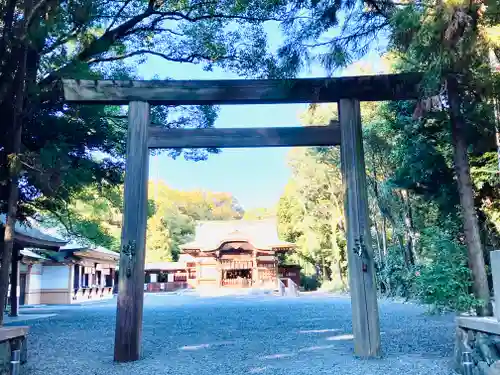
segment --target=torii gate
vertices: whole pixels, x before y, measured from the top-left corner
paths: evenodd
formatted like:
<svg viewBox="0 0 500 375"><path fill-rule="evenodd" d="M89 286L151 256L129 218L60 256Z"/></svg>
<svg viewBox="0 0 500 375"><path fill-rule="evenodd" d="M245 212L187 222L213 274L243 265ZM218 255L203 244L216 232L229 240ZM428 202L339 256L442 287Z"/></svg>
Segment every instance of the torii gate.
<svg viewBox="0 0 500 375"><path fill-rule="evenodd" d="M122 231L118 302L116 323L114 359L119 362L132 361L140 359L143 309L146 224L149 149L162 148L225 148L248 147L326 146L341 145L341 160L344 187L350 291L352 302L352 317L355 355L362 357L378 357L381 353L379 320L372 246L369 220L360 110L360 101L378 101L416 99L420 97L419 86L423 76L415 73L404 74L332 78L276 80L127 81L63 80L65 101L92 104L129 105L129 119L124 196L124 214ZM150 126L150 105L261 104L339 102L339 122L333 122L326 126L278 128L183 129L164 129Z"/></svg>

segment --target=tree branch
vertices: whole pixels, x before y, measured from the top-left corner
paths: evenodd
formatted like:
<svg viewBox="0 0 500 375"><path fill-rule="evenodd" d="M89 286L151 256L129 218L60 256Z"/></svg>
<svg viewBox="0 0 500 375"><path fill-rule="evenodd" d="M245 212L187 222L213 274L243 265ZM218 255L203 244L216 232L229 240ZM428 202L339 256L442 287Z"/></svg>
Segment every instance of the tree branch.
<svg viewBox="0 0 500 375"><path fill-rule="evenodd" d="M39 2L35 4L31 11L26 20L25 27L25 31L27 31L30 27L38 13L50 0L40 0Z"/></svg>
<svg viewBox="0 0 500 375"><path fill-rule="evenodd" d="M383 17L387 20L390 18L378 5L376 0L365 0L365 2L375 10L375 12ZM388 4L389 4L389 2L385 2Z"/></svg>
<svg viewBox="0 0 500 375"><path fill-rule="evenodd" d="M65 44L69 41L74 38L76 38L77 34L82 30L83 26L84 25L75 25L72 30L70 30L69 34L66 35L62 37L57 40L49 47L40 51L41 54L45 54L49 53L53 51L57 48Z"/></svg>
<svg viewBox="0 0 500 375"><path fill-rule="evenodd" d="M124 35L128 31L136 25L154 13L154 0L149 0L148 7L143 13L139 14L115 28L106 32L100 37L93 41L70 62L62 67L54 71L40 81L40 85L48 85L54 82L61 75L75 67L78 63L87 61L94 56L99 55L107 51L112 46L115 41Z"/></svg>
<svg viewBox="0 0 500 375"><path fill-rule="evenodd" d="M376 29L381 29L389 25L388 21L379 25L375 28L372 28L368 30L361 32L345 36L340 36L324 42L321 42L309 44L304 44L305 47L312 48L325 46L340 42L347 42L352 39L357 38L364 37L376 32Z"/></svg>
<svg viewBox="0 0 500 375"><path fill-rule="evenodd" d="M21 164L26 167L26 168L34 171L40 174L44 174L45 173L41 170L27 163L28 162L21 161Z"/></svg>
<svg viewBox="0 0 500 375"><path fill-rule="evenodd" d="M283 18L269 17L253 17L238 15L231 15L222 13L205 15L192 17L189 14L193 11L191 10L186 14L181 12L175 11L164 12L160 11L155 11L152 13L166 17L171 17L175 20L185 20L191 22L196 22L209 19L225 19L242 20L255 22L276 21L283 21Z"/></svg>
<svg viewBox="0 0 500 375"><path fill-rule="evenodd" d="M161 57L167 61L176 62L183 62L192 63L197 59L215 61L215 60L230 59L235 58L235 56L226 56L215 59L201 54L193 54L187 57L177 57L179 58L169 56L163 53L158 52L144 49L140 49L132 52L121 55L100 58L96 58L89 61L89 64L121 60L140 55L148 54Z"/></svg>
<svg viewBox="0 0 500 375"><path fill-rule="evenodd" d="M166 28L150 27L153 25L145 27L140 27L129 30L128 32L124 34L124 36L128 36L136 33L143 32L156 32L160 33L163 32L167 32L172 34L176 36L184 36L184 34L179 32L177 32L171 29Z"/></svg>
<svg viewBox="0 0 500 375"><path fill-rule="evenodd" d="M126 0L123 5L119 10L118 12L112 20L110 24L107 28L105 32L109 32L110 31L112 27L120 16L121 14L124 10L130 3L133 0Z"/></svg>

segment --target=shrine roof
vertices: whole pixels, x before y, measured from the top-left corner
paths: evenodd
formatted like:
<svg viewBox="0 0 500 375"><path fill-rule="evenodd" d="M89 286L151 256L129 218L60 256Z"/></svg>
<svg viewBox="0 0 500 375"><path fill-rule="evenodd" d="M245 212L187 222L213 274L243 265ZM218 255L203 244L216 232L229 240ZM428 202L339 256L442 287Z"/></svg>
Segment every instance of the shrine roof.
<svg viewBox="0 0 500 375"><path fill-rule="evenodd" d="M17 221L15 227L15 243L22 247L33 247L56 250L67 244L67 241L49 235L41 228L37 228L38 226L34 220L28 220L24 223ZM5 226L6 220L6 214L0 214L0 228Z"/></svg>
<svg viewBox="0 0 500 375"><path fill-rule="evenodd" d="M38 260L47 260L47 258L40 254L34 251L32 251L28 249L22 249L21 251L20 249L20 254L24 257L30 258Z"/></svg>
<svg viewBox="0 0 500 375"><path fill-rule="evenodd" d="M84 258L89 258L108 263L117 263L119 259L120 255L119 253L100 247L87 246L76 243L70 243L56 251L37 248L28 249L29 253L23 254L25 256L31 258L36 258L32 255L34 254L38 255L40 260L46 260L59 263L62 263L78 261Z"/></svg>
<svg viewBox="0 0 500 375"><path fill-rule="evenodd" d="M276 219L273 218L258 220L241 220L219 221L201 221L197 223L194 241L184 244L180 246L182 250L195 250L207 252L216 250L225 243L232 242L248 242L256 248L260 250L271 250L276 248L285 249L294 248L296 244L280 240L278 236Z"/></svg>
<svg viewBox="0 0 500 375"><path fill-rule="evenodd" d="M93 247L89 246L89 247L73 249L69 248L62 248L62 250L72 251L75 256L82 258L89 258L105 260L118 262L120 257L120 253L98 246L99 247Z"/></svg>

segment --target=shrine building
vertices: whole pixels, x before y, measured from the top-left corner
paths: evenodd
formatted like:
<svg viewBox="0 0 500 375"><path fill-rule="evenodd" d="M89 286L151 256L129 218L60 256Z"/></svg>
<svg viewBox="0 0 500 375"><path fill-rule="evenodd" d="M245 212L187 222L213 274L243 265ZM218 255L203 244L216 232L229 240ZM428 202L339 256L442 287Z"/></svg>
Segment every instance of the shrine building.
<svg viewBox="0 0 500 375"><path fill-rule="evenodd" d="M215 287L250 288L264 288L275 289L278 285L278 279L289 279L300 285L300 267L295 265L284 265L279 261L285 254L294 251L295 244L280 240L277 233L276 218L259 220L203 221L197 223L194 240L180 246L181 252L178 262L170 262L145 264L147 291L169 290L183 288Z"/></svg>

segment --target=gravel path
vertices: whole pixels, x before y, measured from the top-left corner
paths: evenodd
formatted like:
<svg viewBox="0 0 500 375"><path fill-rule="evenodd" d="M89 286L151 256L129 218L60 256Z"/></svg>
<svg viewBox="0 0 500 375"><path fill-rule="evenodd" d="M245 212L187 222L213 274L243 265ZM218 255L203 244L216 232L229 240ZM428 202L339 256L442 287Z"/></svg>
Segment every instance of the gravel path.
<svg viewBox="0 0 500 375"><path fill-rule="evenodd" d="M299 298L259 297L251 296L239 297L202 298L194 296L169 296L147 295L145 302L143 340L143 360L131 363L115 365L112 360L114 334L115 302L79 307L36 309L36 313L57 312L58 316L32 322L28 345L29 355L26 373L32 375L47 375L72 374L93 375L97 374L192 375L258 374L287 375L305 374L366 375L427 374L438 375L453 374L449 367L452 352L454 325L452 316L428 317L420 306L383 301L379 304L384 358L379 360L357 360L352 355L351 317L349 298L306 294Z"/></svg>

